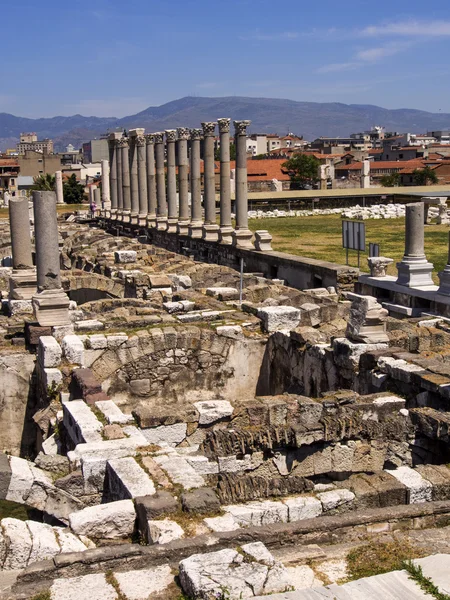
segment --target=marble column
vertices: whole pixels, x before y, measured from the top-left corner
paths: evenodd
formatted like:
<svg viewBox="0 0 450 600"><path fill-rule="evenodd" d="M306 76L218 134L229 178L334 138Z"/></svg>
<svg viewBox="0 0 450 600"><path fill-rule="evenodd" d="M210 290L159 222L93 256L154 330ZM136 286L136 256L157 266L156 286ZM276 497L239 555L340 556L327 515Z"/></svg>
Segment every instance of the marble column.
<svg viewBox="0 0 450 600"><path fill-rule="evenodd" d="M433 270L433 265L427 261L424 250L424 204L420 202L406 205L405 234L405 253L401 262L397 263L398 275L397 284L409 287L420 287L433 286L432 274Z"/></svg>
<svg viewBox="0 0 450 600"><path fill-rule="evenodd" d="M95 201L95 191L97 188L97 186L92 184L89 187L89 203L90 209Z"/></svg>
<svg viewBox="0 0 450 600"><path fill-rule="evenodd" d="M450 296L450 231L449 234L449 239L448 256L447 263L443 271L438 273L440 284L437 293L441 295ZM14 255L13 258L14 260Z"/></svg>
<svg viewBox="0 0 450 600"><path fill-rule="evenodd" d="M223 244L232 244L232 237L233 229L231 219L231 190L230 149L230 118L219 118L218 122L220 138L220 222L219 241Z"/></svg>
<svg viewBox="0 0 450 600"><path fill-rule="evenodd" d="M156 222L158 230L165 231L167 230L167 204L166 197L165 174L165 157L164 136L164 132L158 132L154 134L155 159L156 177L157 205Z"/></svg>
<svg viewBox="0 0 450 600"><path fill-rule="evenodd" d="M188 227L188 235L193 238L202 238L202 202L201 194L200 141L202 137L202 129L191 129L190 134L190 180L191 202L191 221Z"/></svg>
<svg viewBox="0 0 450 600"><path fill-rule="evenodd" d="M110 217L111 206L110 189L109 166L109 160L101 160L101 179L102 183L101 190L101 202L102 208L104 212L104 216Z"/></svg>
<svg viewBox="0 0 450 600"><path fill-rule="evenodd" d="M147 181L146 158L146 140L144 135L139 135L136 139L137 156L138 178L139 211L138 224L144 228L146 225L148 203L147 194Z"/></svg>
<svg viewBox="0 0 450 600"><path fill-rule="evenodd" d="M62 176L62 172L60 171L56 171L55 174L55 182L56 198L57 204L64 204L63 185Z"/></svg>
<svg viewBox="0 0 450 600"><path fill-rule="evenodd" d="M121 154L122 187L123 203L123 212L122 221L125 223L131 223L131 199L130 176L129 151L129 139L124 137L119 142Z"/></svg>
<svg viewBox="0 0 450 600"><path fill-rule="evenodd" d="M122 152L121 139L117 139L115 143L116 149L117 180L117 191L118 201L117 220L123 221L123 185L122 162Z"/></svg>
<svg viewBox="0 0 450 600"><path fill-rule="evenodd" d="M55 192L35 191L33 195L36 259L37 283L37 294L33 296L33 306L36 318L40 326L52 326L69 324L69 298L61 287L60 268L60 257L56 205L56 196Z"/></svg>
<svg viewBox="0 0 450 600"><path fill-rule="evenodd" d="M370 161L368 160L363 160L362 165L360 180L360 187L363 188L370 188Z"/></svg>
<svg viewBox="0 0 450 600"><path fill-rule="evenodd" d="M147 180L147 217L146 221L147 227L156 227L156 216L157 198L156 179L155 158L154 135L152 134L145 135L146 143L146 158Z"/></svg>
<svg viewBox="0 0 450 600"><path fill-rule="evenodd" d="M117 146L116 142L121 134L117 133L111 133L108 138L109 152L109 163L110 167L109 172L109 186L111 207L110 208L110 218L115 219L117 215L118 205L118 187L117 180L118 176L117 161Z"/></svg>
<svg viewBox="0 0 450 600"><path fill-rule="evenodd" d="M178 177L179 203L179 218L177 231L179 235L188 235L188 228L190 219L189 208L189 183L188 178L189 170L188 147L188 141L190 136L190 132L188 128L181 127L177 129L177 155Z"/></svg>
<svg viewBox="0 0 450 600"><path fill-rule="evenodd" d="M9 280L10 291L9 296L10 300L31 300L36 291L36 271L33 266L32 255L32 250L30 230L30 219L28 198L24 197L12 197L9 203L9 217L11 240L13 272Z"/></svg>
<svg viewBox="0 0 450 600"><path fill-rule="evenodd" d="M138 169L138 160L137 139L139 136L143 136L145 130L141 128L137 128L129 130L129 151L130 173L130 185L131 207L131 224L138 224L140 209L139 192Z"/></svg>
<svg viewBox="0 0 450 600"><path fill-rule="evenodd" d="M176 158L176 130L165 130L166 142L167 166L167 191L168 213L168 226L167 231L171 233L177 233L177 227L178 218L177 195Z"/></svg>
<svg viewBox="0 0 450 600"><path fill-rule="evenodd" d="M203 227L202 237L207 241L218 241L219 235L219 227L216 222L215 180L215 164L214 157L215 135L216 122L203 122L202 124L204 141L203 146L204 174L204 199L205 219Z"/></svg>
<svg viewBox="0 0 450 600"><path fill-rule="evenodd" d="M236 185L235 189L236 205L236 229L233 233L233 245L239 248L249 249L253 249L252 238L252 233L248 228L248 194L247 171L247 153L246 144L247 128L252 121L246 120L234 121L235 133L236 155Z"/></svg>
<svg viewBox="0 0 450 600"><path fill-rule="evenodd" d="M96 186L94 189L93 194L94 198L94 202L96 206L96 210L99 211L101 207L101 196L100 189Z"/></svg>

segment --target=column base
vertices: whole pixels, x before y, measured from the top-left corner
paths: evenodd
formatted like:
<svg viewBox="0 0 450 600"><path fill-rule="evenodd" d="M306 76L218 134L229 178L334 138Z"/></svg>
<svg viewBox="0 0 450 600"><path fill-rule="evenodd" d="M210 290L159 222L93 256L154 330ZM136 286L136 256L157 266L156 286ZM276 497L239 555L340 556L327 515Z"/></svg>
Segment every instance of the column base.
<svg viewBox="0 0 450 600"><path fill-rule="evenodd" d="M178 219L176 218L168 218L167 223L167 232L170 233L177 233L177 229Z"/></svg>
<svg viewBox="0 0 450 600"><path fill-rule="evenodd" d="M154 215L147 215L146 220L146 224L147 228L156 228L156 216Z"/></svg>
<svg viewBox="0 0 450 600"><path fill-rule="evenodd" d="M158 231L167 231L168 225L168 221L167 217L157 217L156 220L156 227Z"/></svg>
<svg viewBox="0 0 450 600"><path fill-rule="evenodd" d="M125 210L122 214L122 219L120 220L124 223L131 223L131 213L129 212L125 212Z"/></svg>
<svg viewBox="0 0 450 600"><path fill-rule="evenodd" d="M440 284L437 293L441 295L450 296L450 266L448 263L442 272L438 273Z"/></svg>
<svg viewBox="0 0 450 600"><path fill-rule="evenodd" d="M109 209L105 209L104 212L104 217L108 219L110 219L111 215L111 211Z"/></svg>
<svg viewBox="0 0 450 600"><path fill-rule="evenodd" d="M253 234L250 230L246 229L240 229L234 231L232 235L233 239L233 246L238 248L247 249L254 249L252 241Z"/></svg>
<svg viewBox="0 0 450 600"><path fill-rule="evenodd" d="M420 258L408 257L404 257L400 263L397 263L398 277L396 284L408 287L420 287L435 286L432 277L433 265L426 260L426 257Z"/></svg>
<svg viewBox="0 0 450 600"><path fill-rule="evenodd" d="M188 227L188 233L189 237L194 238L202 238L202 232L203 226L202 222L191 222Z"/></svg>
<svg viewBox="0 0 450 600"><path fill-rule="evenodd" d="M216 224L204 224L203 226L202 233L202 237L205 241L218 242L219 238L219 226Z"/></svg>
<svg viewBox="0 0 450 600"><path fill-rule="evenodd" d="M232 226L223 226L225 227L220 227L219 234L219 243L226 245L231 245L233 242L233 234L234 230Z"/></svg>
<svg viewBox="0 0 450 600"><path fill-rule="evenodd" d="M70 324L69 311L69 298L62 288L55 290L46 290L33 296L32 300L35 316L40 326L53 326Z"/></svg>
<svg viewBox="0 0 450 600"><path fill-rule="evenodd" d="M272 237L267 230L260 230L255 232L255 249L258 251L272 251L271 243Z"/></svg>
<svg viewBox="0 0 450 600"><path fill-rule="evenodd" d="M146 227L147 221L147 215L145 214L139 214L138 217L138 224L139 226Z"/></svg>
<svg viewBox="0 0 450 600"><path fill-rule="evenodd" d="M188 234L190 222L188 221L178 221L177 230L178 235L180 235L187 236Z"/></svg>
<svg viewBox="0 0 450 600"><path fill-rule="evenodd" d="M118 210L116 209L111 209L109 218L112 220L116 220L118 216Z"/></svg>
<svg viewBox="0 0 450 600"><path fill-rule="evenodd" d="M135 213L131 213L130 218L130 224L137 225L138 225L139 219L139 215Z"/></svg>
<svg viewBox="0 0 450 600"><path fill-rule="evenodd" d="M37 291L37 275L35 269L25 269L23 270L13 270L9 280L9 299L16 300L31 300Z"/></svg>

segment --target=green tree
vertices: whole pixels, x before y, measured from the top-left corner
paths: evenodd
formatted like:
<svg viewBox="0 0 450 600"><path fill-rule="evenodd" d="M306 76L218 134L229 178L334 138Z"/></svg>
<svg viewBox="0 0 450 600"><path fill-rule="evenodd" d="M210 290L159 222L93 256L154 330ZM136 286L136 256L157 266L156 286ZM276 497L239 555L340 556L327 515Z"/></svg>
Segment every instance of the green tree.
<svg viewBox="0 0 450 600"><path fill-rule="evenodd" d="M398 173L390 173L392 174L381 176L380 182L383 187L396 187L399 185L400 181L400 174Z"/></svg>
<svg viewBox="0 0 450 600"><path fill-rule="evenodd" d="M318 181L318 170L320 165L320 161L312 155L304 154L295 154L294 156L282 164L282 168L286 169L289 173L291 181L291 189L298 189L303 187L307 184L311 184Z"/></svg>
<svg viewBox="0 0 450 600"><path fill-rule="evenodd" d="M232 161L236 160L236 148L234 143L230 143L230 160ZM215 160L218 161L220 160L220 148L217 148L215 151Z"/></svg>
<svg viewBox="0 0 450 600"><path fill-rule="evenodd" d="M33 178L34 182L32 188L33 190L42 191L55 191L56 181L55 176L48 173L46 173Z"/></svg>
<svg viewBox="0 0 450 600"><path fill-rule="evenodd" d="M84 186L77 181L75 173L73 173L64 184L63 186L64 202L70 204L79 204L83 202L84 198Z"/></svg>
<svg viewBox="0 0 450 600"><path fill-rule="evenodd" d="M414 185L419 186L425 186L429 184L438 184L438 179L437 175L434 170L429 167L430 166L426 166L422 169L415 169L413 172L413 181Z"/></svg>

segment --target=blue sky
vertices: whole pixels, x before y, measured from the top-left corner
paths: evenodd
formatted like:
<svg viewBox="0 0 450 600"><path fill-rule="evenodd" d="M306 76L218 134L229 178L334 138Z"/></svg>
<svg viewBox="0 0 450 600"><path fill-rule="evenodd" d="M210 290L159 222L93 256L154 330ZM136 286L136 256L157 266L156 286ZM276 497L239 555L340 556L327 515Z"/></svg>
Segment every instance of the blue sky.
<svg viewBox="0 0 450 600"><path fill-rule="evenodd" d="M435 112L450 112L450 0L351 0L347 2L332 0L295 0L281 2L274 0L82 0L71 2L56 0L15 0L2 7L3 80L0 89L0 111L32 117L76 114L120 117L188 95L277 97L305 101L375 104L389 108L418 108Z"/></svg>

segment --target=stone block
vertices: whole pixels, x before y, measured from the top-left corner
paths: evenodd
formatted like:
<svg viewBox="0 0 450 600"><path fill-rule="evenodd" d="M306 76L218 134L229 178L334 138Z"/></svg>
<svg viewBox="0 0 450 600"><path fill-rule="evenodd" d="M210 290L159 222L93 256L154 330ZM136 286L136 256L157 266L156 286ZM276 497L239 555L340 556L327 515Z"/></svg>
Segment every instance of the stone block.
<svg viewBox="0 0 450 600"><path fill-rule="evenodd" d="M99 331L105 329L105 324L99 320L95 320L91 319L92 320L86 320L77 322L74 326L76 331Z"/></svg>
<svg viewBox="0 0 450 600"><path fill-rule="evenodd" d="M40 337L44 336L48 337L52 335L52 329L50 326L44 327L37 325L29 323L25 323L25 333L26 343L31 346L38 346Z"/></svg>
<svg viewBox="0 0 450 600"><path fill-rule="evenodd" d="M444 501L450 499L450 468L446 465L418 465L415 469L423 478L432 484L432 501Z"/></svg>
<svg viewBox="0 0 450 600"><path fill-rule="evenodd" d="M199 414L199 425L210 425L218 421L222 421L231 417L234 409L228 401L213 400L209 401L202 401L194 403L195 406Z"/></svg>
<svg viewBox="0 0 450 600"><path fill-rule="evenodd" d="M93 350L99 350L106 349L107 347L107 339L104 335L100 334L96 334L88 337L88 341L87 343L89 348Z"/></svg>
<svg viewBox="0 0 450 600"><path fill-rule="evenodd" d="M172 281L165 275L158 274L158 275L153 274L149 274L149 284L152 289L158 289L163 288L172 290Z"/></svg>
<svg viewBox="0 0 450 600"><path fill-rule="evenodd" d="M317 496L320 500L322 504L324 513L336 509L343 505L348 504L353 502L355 498L355 494L349 490L343 489L337 489L339 490L334 490L317 494Z"/></svg>
<svg viewBox="0 0 450 600"><path fill-rule="evenodd" d="M186 512L197 514L202 514L214 512L218 512L220 509L220 502L215 491L211 488L198 488L189 492L185 492L181 494L182 509Z"/></svg>
<svg viewBox="0 0 450 600"><path fill-rule="evenodd" d="M257 316L261 319L264 331L271 332L285 330L289 331L299 326L301 310L290 306L270 306L272 307L259 308Z"/></svg>
<svg viewBox="0 0 450 600"><path fill-rule="evenodd" d="M95 406L102 412L109 424L115 424L113 423L122 424L133 423L134 419L132 415L128 415L124 414L116 404L111 400L106 400L102 401L95 402Z"/></svg>
<svg viewBox="0 0 450 600"><path fill-rule="evenodd" d="M315 327L321 323L320 314L320 306L310 303L305 303L300 306L301 314L301 325L306 326Z"/></svg>
<svg viewBox="0 0 450 600"><path fill-rule="evenodd" d="M184 532L180 525L177 523L168 519L163 519L161 520L150 520L148 523L148 543L155 544L164 544L184 537Z"/></svg>
<svg viewBox="0 0 450 600"><path fill-rule="evenodd" d="M50 589L51 600L117 600L118 596L114 587L106 581L105 574L99 573L75 577L55 579Z"/></svg>
<svg viewBox="0 0 450 600"><path fill-rule="evenodd" d="M187 423L176 423L172 425L160 426L142 430L142 433L149 444L174 446L182 442L186 437L187 427Z"/></svg>
<svg viewBox="0 0 450 600"><path fill-rule="evenodd" d="M123 572L114 572L114 576L118 583L119 589L122 596L128 600L145 600L155 597L155 593L161 598L164 591L169 598L170 591L165 592L168 587L173 585L174 576L169 565L162 565L146 569L142 569Z"/></svg>
<svg viewBox="0 0 450 600"><path fill-rule="evenodd" d="M186 289L192 288L192 281L190 277L186 275L168 274L168 278L172 281L172 285L176 291L180 291Z"/></svg>
<svg viewBox="0 0 450 600"><path fill-rule="evenodd" d="M232 339L241 339L244 337L242 327L238 325L234 326L220 326L216 327L216 331L217 335L218 335Z"/></svg>
<svg viewBox="0 0 450 600"><path fill-rule="evenodd" d="M175 497L167 491L157 491L154 495L137 497L135 499L135 507L137 515L139 529L144 535L148 528L148 521L158 519L164 516L178 512L178 503Z"/></svg>
<svg viewBox="0 0 450 600"><path fill-rule="evenodd" d="M5 518L1 521L3 537L2 543L6 545L7 550L2 567L5 570L22 569L27 566L29 557L32 549L32 538L26 522L11 518Z"/></svg>
<svg viewBox="0 0 450 600"><path fill-rule="evenodd" d="M62 349L55 338L51 336L42 336L39 338L38 353L38 359L41 366L47 368L51 368L59 366L61 362L62 354Z"/></svg>
<svg viewBox="0 0 450 600"><path fill-rule="evenodd" d="M134 529L136 516L133 501L131 500L123 500L89 507L69 515L69 521L72 531L78 535L84 535L96 539L124 539L131 536Z"/></svg>
<svg viewBox="0 0 450 600"><path fill-rule="evenodd" d="M315 518L323 513L322 504L318 499L311 497L304 497L301 496L284 499L283 502L288 508L288 522L294 522L306 519Z"/></svg>
<svg viewBox="0 0 450 600"><path fill-rule="evenodd" d="M133 457L125 457L108 460L106 464L105 494L110 501L123 500L140 496L146 496L155 494L155 487L151 479Z"/></svg>
<svg viewBox="0 0 450 600"><path fill-rule="evenodd" d="M128 250L124 250L122 251L115 251L114 254L114 261L116 264L120 264L135 263L137 259L137 252L135 251Z"/></svg>
<svg viewBox="0 0 450 600"><path fill-rule="evenodd" d="M406 466L402 466L394 470L386 470L386 472L393 476L407 488L407 503L409 504L427 502L432 501L432 484L422 477L422 476L418 471Z"/></svg>
<svg viewBox="0 0 450 600"><path fill-rule="evenodd" d="M75 400L63 404L63 423L68 433L74 444L79 444L97 442L101 442L102 438L101 434L102 426L94 414L83 400Z"/></svg>
<svg viewBox="0 0 450 600"><path fill-rule="evenodd" d="M108 335L107 338L108 349L114 349L118 348L128 340L128 336L125 334L116 334L114 335Z"/></svg>
<svg viewBox="0 0 450 600"><path fill-rule="evenodd" d="M95 376L91 369L85 368L75 369L72 373L72 381L76 388L76 390L83 399L90 395L97 394L102 392L101 384Z"/></svg>
<svg viewBox="0 0 450 600"><path fill-rule="evenodd" d="M68 335L63 338L62 343L62 349L64 353L65 357L68 362L72 364L83 365L84 361L84 345L77 335Z"/></svg>
<svg viewBox="0 0 450 600"><path fill-rule="evenodd" d="M109 424L105 426L103 430L103 434L105 439L110 440L122 439L126 437L125 434L119 424Z"/></svg>
<svg viewBox="0 0 450 600"><path fill-rule="evenodd" d="M44 368L42 371L42 380L43 384L48 391L54 389L63 384L63 378L62 373L59 369L55 368Z"/></svg>
<svg viewBox="0 0 450 600"><path fill-rule="evenodd" d="M216 298L222 301L226 301L239 300L239 292L236 288L228 287L211 287L206 289L206 295Z"/></svg>
<svg viewBox="0 0 450 600"><path fill-rule="evenodd" d="M72 335L74 332L74 325L70 324L66 325L60 325L52 327L52 334L55 339L59 342L61 342L63 338L67 335Z"/></svg>
<svg viewBox="0 0 450 600"><path fill-rule="evenodd" d="M11 316L20 315L33 314L33 307L32 300L18 300L10 299L8 302L8 306L9 312Z"/></svg>
<svg viewBox="0 0 450 600"><path fill-rule="evenodd" d="M12 475L10 464L7 455L3 453L0 453L0 499L6 499Z"/></svg>

